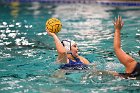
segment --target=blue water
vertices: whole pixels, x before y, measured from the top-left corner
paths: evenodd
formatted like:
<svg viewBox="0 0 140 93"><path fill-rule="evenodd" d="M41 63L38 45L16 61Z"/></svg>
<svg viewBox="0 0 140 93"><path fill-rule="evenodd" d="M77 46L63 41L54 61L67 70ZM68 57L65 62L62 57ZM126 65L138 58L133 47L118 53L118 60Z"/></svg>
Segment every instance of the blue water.
<svg viewBox="0 0 140 93"><path fill-rule="evenodd" d="M138 53L140 49L140 7L125 7L121 6L117 7L109 6L105 6L94 4L66 4L52 5L45 3L32 2L28 3L14 3L4 4L0 3L0 62L0 93L67 93L101 93L105 92L110 93L140 93L140 80L128 80L114 77L110 75L101 73L95 74L96 70L108 70L120 72L124 72L124 67L118 60L115 55L113 48L113 38L114 30L113 26L112 21L118 15L122 15L125 24L122 30L121 36L122 40L122 48L133 57L138 61L140 60ZM58 70L59 65L55 63L57 57L57 53L53 42L53 38L47 35L45 31L45 24L47 19L52 17L56 17L60 19L63 25L62 31L58 35L60 39L71 39L77 42L80 51L80 55L88 59L92 63L96 63L96 68L92 66L90 71L86 71L76 72L78 71L70 72L66 75L59 71ZM55 76L56 73L59 76Z"/></svg>

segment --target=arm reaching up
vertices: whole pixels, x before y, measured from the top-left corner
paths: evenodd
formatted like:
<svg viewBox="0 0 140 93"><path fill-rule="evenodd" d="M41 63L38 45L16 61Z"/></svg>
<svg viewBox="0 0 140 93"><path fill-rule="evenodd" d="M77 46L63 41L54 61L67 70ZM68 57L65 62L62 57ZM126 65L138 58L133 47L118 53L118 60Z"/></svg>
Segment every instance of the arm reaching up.
<svg viewBox="0 0 140 93"><path fill-rule="evenodd" d="M119 15L117 19L115 19L114 24L115 33L114 34L114 50L116 54L116 55L120 62L124 65L126 69L125 68L126 72L126 73L130 73L133 72L134 69L137 63L134 59L123 51L121 47L121 36L120 38L121 30L122 28L124 23L123 23L121 15L120 17Z"/></svg>
<svg viewBox="0 0 140 93"><path fill-rule="evenodd" d="M46 28L46 32L49 33L47 34L53 37L54 38L54 42L58 53L58 59L56 59L60 62L68 63L67 62L67 55L66 50L62 44L58 37L55 33L53 33L49 32Z"/></svg>

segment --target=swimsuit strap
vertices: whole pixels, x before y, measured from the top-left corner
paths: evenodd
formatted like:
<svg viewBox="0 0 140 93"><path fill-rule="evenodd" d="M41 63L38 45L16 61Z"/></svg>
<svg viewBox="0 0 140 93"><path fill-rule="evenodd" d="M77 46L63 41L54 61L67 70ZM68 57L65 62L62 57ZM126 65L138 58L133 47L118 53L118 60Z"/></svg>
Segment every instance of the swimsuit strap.
<svg viewBox="0 0 140 93"><path fill-rule="evenodd" d="M69 64L83 64L83 62L81 62L79 58L76 58L75 61L77 62L72 61L74 60L69 59Z"/></svg>
<svg viewBox="0 0 140 93"><path fill-rule="evenodd" d="M137 63L137 64L134 70L131 74L133 76L140 76L140 63Z"/></svg>

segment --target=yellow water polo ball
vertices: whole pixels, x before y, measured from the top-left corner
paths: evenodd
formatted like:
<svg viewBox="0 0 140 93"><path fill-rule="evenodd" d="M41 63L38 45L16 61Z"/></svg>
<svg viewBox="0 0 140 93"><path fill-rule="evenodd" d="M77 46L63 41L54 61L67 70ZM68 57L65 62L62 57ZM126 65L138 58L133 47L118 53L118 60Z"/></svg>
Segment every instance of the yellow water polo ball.
<svg viewBox="0 0 140 93"><path fill-rule="evenodd" d="M53 33L57 33L61 30L62 26L62 24L60 20L56 18L51 18L49 19L48 19L46 23L46 27L48 30L49 31Z"/></svg>

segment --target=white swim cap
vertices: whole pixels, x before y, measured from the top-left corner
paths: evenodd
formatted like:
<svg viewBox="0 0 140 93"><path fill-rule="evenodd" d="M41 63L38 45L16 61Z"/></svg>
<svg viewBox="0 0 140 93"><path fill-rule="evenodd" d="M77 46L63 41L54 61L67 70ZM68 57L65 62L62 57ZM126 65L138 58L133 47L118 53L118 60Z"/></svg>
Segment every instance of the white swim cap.
<svg viewBox="0 0 140 93"><path fill-rule="evenodd" d="M65 47L67 51L70 51L71 50L71 46L77 43L72 40L62 40L62 43L64 47Z"/></svg>

